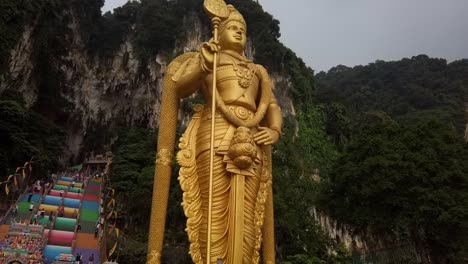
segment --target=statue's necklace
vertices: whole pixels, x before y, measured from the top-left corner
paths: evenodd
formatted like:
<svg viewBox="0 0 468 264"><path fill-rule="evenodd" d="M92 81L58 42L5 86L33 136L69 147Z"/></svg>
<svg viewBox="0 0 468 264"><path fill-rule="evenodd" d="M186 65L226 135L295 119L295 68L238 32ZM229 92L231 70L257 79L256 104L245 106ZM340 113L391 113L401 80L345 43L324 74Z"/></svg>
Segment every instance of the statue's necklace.
<svg viewBox="0 0 468 264"><path fill-rule="evenodd" d="M255 75L255 73L256 69L255 64L251 63L252 64L247 64L247 68L241 67L234 61L233 62L233 67L234 71L239 78L238 82L241 87L245 89L249 87L251 83L252 79Z"/></svg>
<svg viewBox="0 0 468 264"><path fill-rule="evenodd" d="M232 60L233 69L239 79L238 82L241 87L245 89L249 87L251 83L253 77L255 76L256 72L256 66L252 61L245 58L245 56L229 50L222 50L224 51L220 51L220 52L232 57L237 60Z"/></svg>

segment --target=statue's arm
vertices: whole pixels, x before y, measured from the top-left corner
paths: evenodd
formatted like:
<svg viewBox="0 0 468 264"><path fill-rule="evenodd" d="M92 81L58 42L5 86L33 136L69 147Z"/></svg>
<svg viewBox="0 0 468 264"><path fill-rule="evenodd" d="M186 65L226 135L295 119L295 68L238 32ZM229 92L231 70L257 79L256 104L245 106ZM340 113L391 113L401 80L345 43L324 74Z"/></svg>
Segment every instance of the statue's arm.
<svg viewBox="0 0 468 264"><path fill-rule="evenodd" d="M282 119L281 108L280 108L274 95L272 93L272 95L268 109L265 117L269 128L277 132L279 137L280 136L281 136L282 123Z"/></svg>
<svg viewBox="0 0 468 264"><path fill-rule="evenodd" d="M203 58L200 53L193 53L193 57L183 62L178 69L178 70L173 73L171 77L175 84L177 94L178 98L183 98L188 96L195 92L199 88L206 77L211 71L205 66L205 62Z"/></svg>
<svg viewBox="0 0 468 264"><path fill-rule="evenodd" d="M192 52L184 54L178 57L169 65L163 80L163 85L159 126L156 163L153 191L152 204L148 245L148 253L147 264L161 264L160 260L163 246L166 216L169 193L170 179L172 172L173 159L176 136L177 120L180 98L190 95L197 90L206 74L201 67L201 58L199 53Z"/></svg>
<svg viewBox="0 0 468 264"><path fill-rule="evenodd" d="M213 64L215 57L214 53L218 52L219 47L215 44L211 42L206 42L202 44L199 52L195 53L194 51L190 53L191 58L186 60L180 65L177 66L177 71L171 72L172 78L176 85L176 91L179 98L187 97L196 91L201 85L208 75L212 72Z"/></svg>
<svg viewBox="0 0 468 264"><path fill-rule="evenodd" d="M272 84L266 71L262 66L258 65L259 69L259 78L266 78L262 79L261 83L267 86L261 88L268 88L267 92L271 93L269 102L268 103L268 107L263 122L266 127L260 127L261 131L255 134L254 137L257 143L262 143L266 145L270 145L276 143L281 135L282 121L282 117L281 110L273 93L272 92ZM275 264L275 250L274 227L273 192L271 182L268 187L268 193L265 205L265 213L262 231L263 237L263 263L268 264ZM265 154L267 157L270 174L271 172L271 146L266 146Z"/></svg>
<svg viewBox="0 0 468 264"><path fill-rule="evenodd" d="M260 105L267 105L265 116L263 122L263 127L259 127L259 132L254 135L254 139L257 144L269 145L274 144L278 141L281 135L282 119L281 110L273 93L272 92L272 87L271 82L265 68L261 65L257 65L257 73L260 80L261 86L261 91L269 94L268 97L270 100L265 102L260 102ZM264 98L265 95L260 95L261 98ZM259 99L262 101L263 99Z"/></svg>

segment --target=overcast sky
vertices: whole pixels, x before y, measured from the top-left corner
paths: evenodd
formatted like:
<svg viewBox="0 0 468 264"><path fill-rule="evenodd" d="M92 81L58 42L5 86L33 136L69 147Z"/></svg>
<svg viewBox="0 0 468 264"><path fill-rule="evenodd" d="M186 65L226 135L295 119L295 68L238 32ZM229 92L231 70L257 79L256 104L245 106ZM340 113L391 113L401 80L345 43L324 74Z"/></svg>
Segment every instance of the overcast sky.
<svg viewBox="0 0 468 264"><path fill-rule="evenodd" d="M421 54L426 54L432 57L444 58L450 61L463 58L468 58L468 0L286 0L259 0L264 9L280 21L281 33L281 41L290 48L312 68L317 71L326 70L339 64L351 66L373 62L378 59L385 60L396 60ZM127 2L127 0L106 0L103 12L110 10Z"/></svg>

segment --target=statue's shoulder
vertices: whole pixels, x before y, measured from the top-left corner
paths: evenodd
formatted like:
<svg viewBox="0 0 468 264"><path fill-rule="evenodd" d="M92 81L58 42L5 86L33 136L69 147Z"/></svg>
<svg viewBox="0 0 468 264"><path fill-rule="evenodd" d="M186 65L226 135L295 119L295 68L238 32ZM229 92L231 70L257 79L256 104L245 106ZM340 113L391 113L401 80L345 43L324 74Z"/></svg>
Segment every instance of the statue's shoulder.
<svg viewBox="0 0 468 264"><path fill-rule="evenodd" d="M255 68L256 66L257 70L259 70L267 72L266 68L262 65L260 64L255 63Z"/></svg>
<svg viewBox="0 0 468 264"><path fill-rule="evenodd" d="M267 77L268 79L269 75L268 77L268 72L266 68L262 65L260 64L256 64L255 62L256 73L259 79L260 79Z"/></svg>
<svg viewBox="0 0 468 264"><path fill-rule="evenodd" d="M166 75L172 75L176 74L183 65L190 60L193 59L200 57L198 52L188 52L176 57L169 65L166 71Z"/></svg>

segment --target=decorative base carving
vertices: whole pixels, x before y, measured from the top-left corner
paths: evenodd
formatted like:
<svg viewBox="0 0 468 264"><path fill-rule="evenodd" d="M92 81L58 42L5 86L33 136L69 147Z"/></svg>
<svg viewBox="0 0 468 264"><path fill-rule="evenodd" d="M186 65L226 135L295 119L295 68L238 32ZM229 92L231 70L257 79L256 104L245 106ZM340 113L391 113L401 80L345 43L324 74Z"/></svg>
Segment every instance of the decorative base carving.
<svg viewBox="0 0 468 264"><path fill-rule="evenodd" d="M158 252L155 250L153 250L150 255L150 257L147 261L147 264L160 264L161 262L161 256L160 252Z"/></svg>

